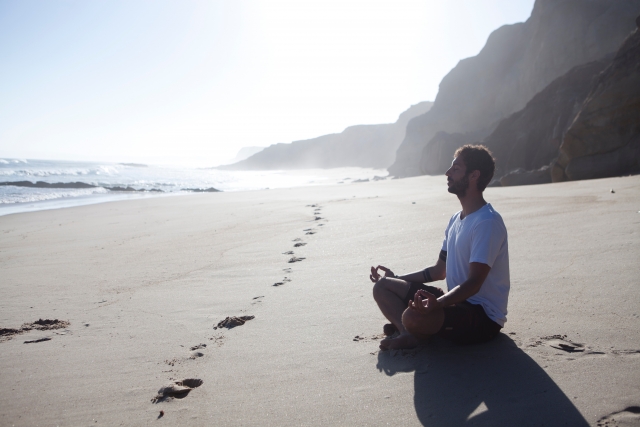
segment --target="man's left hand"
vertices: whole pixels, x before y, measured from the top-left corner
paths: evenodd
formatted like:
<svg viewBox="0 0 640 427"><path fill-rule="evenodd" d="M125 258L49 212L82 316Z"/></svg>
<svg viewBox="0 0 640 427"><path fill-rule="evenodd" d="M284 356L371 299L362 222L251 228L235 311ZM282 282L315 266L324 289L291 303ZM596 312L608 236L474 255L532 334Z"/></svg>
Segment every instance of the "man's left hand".
<svg viewBox="0 0 640 427"><path fill-rule="evenodd" d="M378 267L371 267L371 269L370 280L375 283L383 277L395 277L395 274L388 268L381 265L376 266ZM381 270L385 272L385 276L381 276L378 272L378 270Z"/></svg>

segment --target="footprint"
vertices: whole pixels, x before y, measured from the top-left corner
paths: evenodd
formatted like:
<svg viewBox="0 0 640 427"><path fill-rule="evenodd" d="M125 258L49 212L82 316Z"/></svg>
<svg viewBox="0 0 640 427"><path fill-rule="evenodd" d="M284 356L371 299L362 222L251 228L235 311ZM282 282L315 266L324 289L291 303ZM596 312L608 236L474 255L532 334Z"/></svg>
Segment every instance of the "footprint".
<svg viewBox="0 0 640 427"><path fill-rule="evenodd" d="M201 379L197 379L193 378L195 379L185 379L180 382L176 382L177 385L193 388L197 388L203 384L203 382Z"/></svg>
<svg viewBox="0 0 640 427"><path fill-rule="evenodd" d="M291 273L292 271L292 269L290 268L285 268L282 270L286 273Z"/></svg>
<svg viewBox="0 0 640 427"><path fill-rule="evenodd" d="M305 233L307 235L311 235L316 234L316 231L309 231Z"/></svg>
<svg viewBox="0 0 640 427"><path fill-rule="evenodd" d="M318 226L323 226L326 224L318 224Z"/></svg>
<svg viewBox="0 0 640 427"><path fill-rule="evenodd" d="M295 242L299 242L303 240L301 238L297 238L291 241Z"/></svg>
<svg viewBox="0 0 640 427"><path fill-rule="evenodd" d="M288 252L284 252L283 254L288 255L292 255L295 253L292 251L286 251Z"/></svg>
<svg viewBox="0 0 640 427"><path fill-rule="evenodd" d="M189 358L192 359L194 359L199 358L204 356L204 353L196 351L194 352L193 352Z"/></svg>
<svg viewBox="0 0 640 427"><path fill-rule="evenodd" d="M301 247L306 245L308 243L298 243L294 244L294 247Z"/></svg>
<svg viewBox="0 0 640 427"><path fill-rule="evenodd" d="M200 349L206 348L207 345L203 343L200 343L200 344L193 346L189 349L192 351Z"/></svg>
<svg viewBox="0 0 640 427"><path fill-rule="evenodd" d="M221 347L223 345L226 338L224 334L220 333L221 334L215 335L209 338L210 341L214 341L214 345L215 344L219 347Z"/></svg>
<svg viewBox="0 0 640 427"><path fill-rule="evenodd" d="M307 229L302 230L304 231L310 231L314 229L311 228L307 228Z"/></svg>
<svg viewBox="0 0 640 427"><path fill-rule="evenodd" d="M256 296L258 297L254 297L253 300L257 300L262 298L265 296Z"/></svg>
<svg viewBox="0 0 640 427"><path fill-rule="evenodd" d="M597 426L600 427L629 426L636 426L640 421L640 406L630 406L620 411L614 412L601 418L597 422Z"/></svg>
<svg viewBox="0 0 640 427"><path fill-rule="evenodd" d="M277 282L272 285L273 286L280 286L286 283L291 281L292 280L287 277L286 277L281 281L283 282Z"/></svg>
<svg viewBox="0 0 640 427"><path fill-rule="evenodd" d="M174 359L169 359L165 360L165 363L170 366L175 366L176 363L181 364L180 359L176 358L172 358Z"/></svg>
<svg viewBox="0 0 640 427"><path fill-rule="evenodd" d="M235 317L227 317L223 320L218 323L217 326L214 326L214 330L219 328L223 328L231 329L237 326L245 325L246 321L251 320L255 318L255 316L245 316Z"/></svg>
<svg viewBox="0 0 640 427"><path fill-rule="evenodd" d="M158 403L170 399L176 398L181 399L187 396L190 392L192 390L202 385L203 381L200 379L191 378L193 379L185 379L181 381L177 381L172 384L162 387L158 390L158 394L151 400L154 403Z"/></svg>
<svg viewBox="0 0 640 427"><path fill-rule="evenodd" d="M294 256L289 259L288 263L292 263L299 262L307 258L301 257L296 257Z"/></svg>
<svg viewBox="0 0 640 427"><path fill-rule="evenodd" d="M323 218L319 216L315 216L314 220L316 221L320 220L324 219Z"/></svg>

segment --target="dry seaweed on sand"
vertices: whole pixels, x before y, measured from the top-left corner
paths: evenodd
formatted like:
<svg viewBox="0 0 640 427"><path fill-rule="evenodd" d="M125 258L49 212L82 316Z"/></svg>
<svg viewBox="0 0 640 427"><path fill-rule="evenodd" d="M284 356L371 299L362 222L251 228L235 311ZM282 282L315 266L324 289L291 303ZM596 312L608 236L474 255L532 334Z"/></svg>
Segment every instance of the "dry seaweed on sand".
<svg viewBox="0 0 640 427"><path fill-rule="evenodd" d="M222 327L229 329L233 328L237 326L240 326L246 323L246 321L251 320L255 318L255 316L250 315L246 316L241 316L237 317L231 316L226 318L218 323L213 329L224 328Z"/></svg>

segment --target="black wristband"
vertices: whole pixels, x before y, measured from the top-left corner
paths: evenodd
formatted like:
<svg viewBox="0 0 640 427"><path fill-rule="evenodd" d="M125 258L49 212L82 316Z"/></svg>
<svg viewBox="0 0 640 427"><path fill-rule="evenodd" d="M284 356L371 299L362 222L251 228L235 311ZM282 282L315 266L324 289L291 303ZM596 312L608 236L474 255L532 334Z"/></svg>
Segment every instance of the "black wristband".
<svg viewBox="0 0 640 427"><path fill-rule="evenodd" d="M432 282L433 280L431 277L429 270L429 268L427 268L423 270L423 275L424 279L425 279L423 283L425 283Z"/></svg>

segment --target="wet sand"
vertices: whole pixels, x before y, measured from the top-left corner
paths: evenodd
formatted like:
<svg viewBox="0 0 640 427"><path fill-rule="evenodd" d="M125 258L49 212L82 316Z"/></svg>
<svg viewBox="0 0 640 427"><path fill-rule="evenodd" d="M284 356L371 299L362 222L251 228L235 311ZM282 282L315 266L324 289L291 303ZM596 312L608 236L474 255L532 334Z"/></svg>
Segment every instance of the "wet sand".
<svg viewBox="0 0 640 427"><path fill-rule="evenodd" d="M621 425L639 425L640 415L640 176L547 185L488 189L485 197L501 213L508 228L512 285L507 323L499 339L485 345L460 347L435 339L413 351L377 351L384 321L372 298L368 273L370 265L384 264L399 274L421 268L436 261L447 220L459 207L456 197L447 193L444 177L426 177L326 186L123 201L0 217L0 410L0 425L387 425ZM48 320L58 320L60 328L38 328Z"/></svg>

